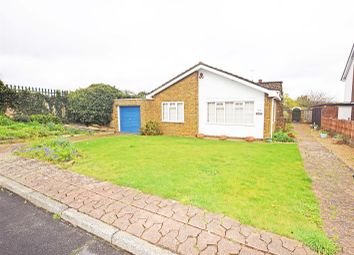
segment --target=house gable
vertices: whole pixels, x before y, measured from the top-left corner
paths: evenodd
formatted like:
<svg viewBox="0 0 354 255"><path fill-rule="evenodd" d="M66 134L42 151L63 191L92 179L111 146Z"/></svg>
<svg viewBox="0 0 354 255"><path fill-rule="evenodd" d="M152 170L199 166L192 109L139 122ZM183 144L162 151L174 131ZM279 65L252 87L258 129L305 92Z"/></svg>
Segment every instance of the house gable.
<svg viewBox="0 0 354 255"><path fill-rule="evenodd" d="M201 70L205 70L220 76L234 81L254 89L260 91L269 95L269 97L273 97L280 100L280 92L276 90L272 90L267 88L266 87L242 77L225 71L200 62L196 65L188 69L165 83L149 93L146 98L153 98L157 94L169 87L172 86L182 79L195 72L199 72Z"/></svg>

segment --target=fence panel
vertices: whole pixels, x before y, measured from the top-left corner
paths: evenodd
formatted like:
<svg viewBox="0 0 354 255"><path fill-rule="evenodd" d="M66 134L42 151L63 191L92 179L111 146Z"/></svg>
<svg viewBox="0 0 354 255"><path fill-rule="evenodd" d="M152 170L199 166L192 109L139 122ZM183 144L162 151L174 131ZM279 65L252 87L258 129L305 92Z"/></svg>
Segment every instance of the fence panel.
<svg viewBox="0 0 354 255"><path fill-rule="evenodd" d="M354 141L354 121L346 120L340 120L322 116L321 119L321 127L326 130L333 131L331 132L339 133L343 135L353 141Z"/></svg>
<svg viewBox="0 0 354 255"><path fill-rule="evenodd" d="M39 93L45 96L51 97L62 96L68 95L69 91L65 90L53 89L42 88L26 86L18 86L10 84L6 84L5 86L12 90L13 90L16 92L24 91L28 91L32 93Z"/></svg>

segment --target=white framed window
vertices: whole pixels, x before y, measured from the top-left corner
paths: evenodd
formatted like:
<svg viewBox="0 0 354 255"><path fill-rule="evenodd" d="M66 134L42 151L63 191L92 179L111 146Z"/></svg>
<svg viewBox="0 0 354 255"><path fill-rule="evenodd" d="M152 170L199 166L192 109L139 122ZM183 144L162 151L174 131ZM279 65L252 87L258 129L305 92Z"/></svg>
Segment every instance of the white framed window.
<svg viewBox="0 0 354 255"><path fill-rule="evenodd" d="M168 122L183 123L184 121L184 102L162 102L162 121L164 122Z"/></svg>
<svg viewBox="0 0 354 255"><path fill-rule="evenodd" d="M207 102L207 122L211 124L229 124L250 125L254 125L254 101L227 101L223 102Z"/></svg>

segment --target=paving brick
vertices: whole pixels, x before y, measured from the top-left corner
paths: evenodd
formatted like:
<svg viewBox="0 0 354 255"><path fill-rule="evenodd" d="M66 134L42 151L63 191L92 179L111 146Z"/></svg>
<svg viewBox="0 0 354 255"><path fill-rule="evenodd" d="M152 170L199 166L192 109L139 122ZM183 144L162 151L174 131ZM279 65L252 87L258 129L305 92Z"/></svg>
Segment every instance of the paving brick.
<svg viewBox="0 0 354 255"><path fill-rule="evenodd" d="M222 239L218 244L218 254L221 255L238 254L240 254L239 253L241 249L241 245L238 243L234 242L224 239Z"/></svg>
<svg viewBox="0 0 354 255"><path fill-rule="evenodd" d="M276 254L287 255L291 254L288 249L283 248L282 243L280 239L281 238L273 238L271 243L268 246L268 250L273 253Z"/></svg>
<svg viewBox="0 0 354 255"><path fill-rule="evenodd" d="M146 220L142 219L128 226L128 228L126 230L127 232L132 234L138 237L140 237L144 231L145 230L144 225L144 224Z"/></svg>
<svg viewBox="0 0 354 255"><path fill-rule="evenodd" d="M176 238L178 234L178 231L172 231L162 237L159 242L159 244L163 247L173 251L173 252L177 252L177 247L179 243L177 239Z"/></svg>
<svg viewBox="0 0 354 255"><path fill-rule="evenodd" d="M216 255L217 253L217 247L215 246L209 246L201 252L200 255Z"/></svg>
<svg viewBox="0 0 354 255"><path fill-rule="evenodd" d="M244 236L240 233L240 228L238 227L232 227L232 228L226 231L226 238L231 239L233 241L243 244L245 244L245 240L246 240Z"/></svg>
<svg viewBox="0 0 354 255"><path fill-rule="evenodd" d="M223 227L221 222L219 222L216 220L212 220L211 222L207 224L207 230L210 232L221 236L224 237L226 232L225 228Z"/></svg>
<svg viewBox="0 0 354 255"><path fill-rule="evenodd" d="M143 233L141 237L145 240L146 240L154 244L155 244L159 241L162 236L160 232L159 233L160 228L161 230L162 224L155 224L152 226Z"/></svg>
<svg viewBox="0 0 354 255"><path fill-rule="evenodd" d="M203 231L198 235L197 240L197 246L199 250L204 250L207 246L212 245L217 245L218 241L220 241L221 237L207 232L205 231Z"/></svg>
<svg viewBox="0 0 354 255"><path fill-rule="evenodd" d="M204 212L199 212L201 213L198 213L190 219L188 223L191 225L201 229L206 229L206 223L204 217Z"/></svg>
<svg viewBox="0 0 354 255"><path fill-rule="evenodd" d="M196 246L196 238L190 237L184 241L184 242L180 244L177 251L181 254L192 255L198 255L199 253L199 251Z"/></svg>
<svg viewBox="0 0 354 255"><path fill-rule="evenodd" d="M281 239L283 246L284 247L290 251L294 251L297 246L298 246L298 242L295 241L284 237L281 237Z"/></svg>
<svg viewBox="0 0 354 255"><path fill-rule="evenodd" d="M256 233L251 233L246 240L246 243L247 245L257 249L260 250L267 252L268 251L267 246L267 244L260 238L260 234Z"/></svg>
<svg viewBox="0 0 354 255"><path fill-rule="evenodd" d="M183 225L180 229L178 234L177 239L179 242L184 242L190 237L196 238L201 231L201 230L195 227L188 225Z"/></svg>
<svg viewBox="0 0 354 255"><path fill-rule="evenodd" d="M255 250L247 247L242 247L240 252L239 255L264 255L264 253L260 251ZM278 254L281 255L283 254Z"/></svg>

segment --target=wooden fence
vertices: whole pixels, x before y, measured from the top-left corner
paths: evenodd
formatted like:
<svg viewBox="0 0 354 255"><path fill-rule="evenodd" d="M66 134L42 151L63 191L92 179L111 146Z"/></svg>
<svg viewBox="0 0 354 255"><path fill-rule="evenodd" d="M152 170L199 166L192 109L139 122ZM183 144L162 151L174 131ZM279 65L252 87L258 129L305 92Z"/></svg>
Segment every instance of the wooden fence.
<svg viewBox="0 0 354 255"><path fill-rule="evenodd" d="M41 88L26 86L18 86L9 84L5 84L8 88L17 92L24 91L28 91L34 93L39 93L41 94L49 97L64 96L68 94L68 92L67 90L63 90L51 89Z"/></svg>
<svg viewBox="0 0 354 255"><path fill-rule="evenodd" d="M341 134L349 139L354 142L354 121L342 120L326 117L321 116L321 128L330 131Z"/></svg>

